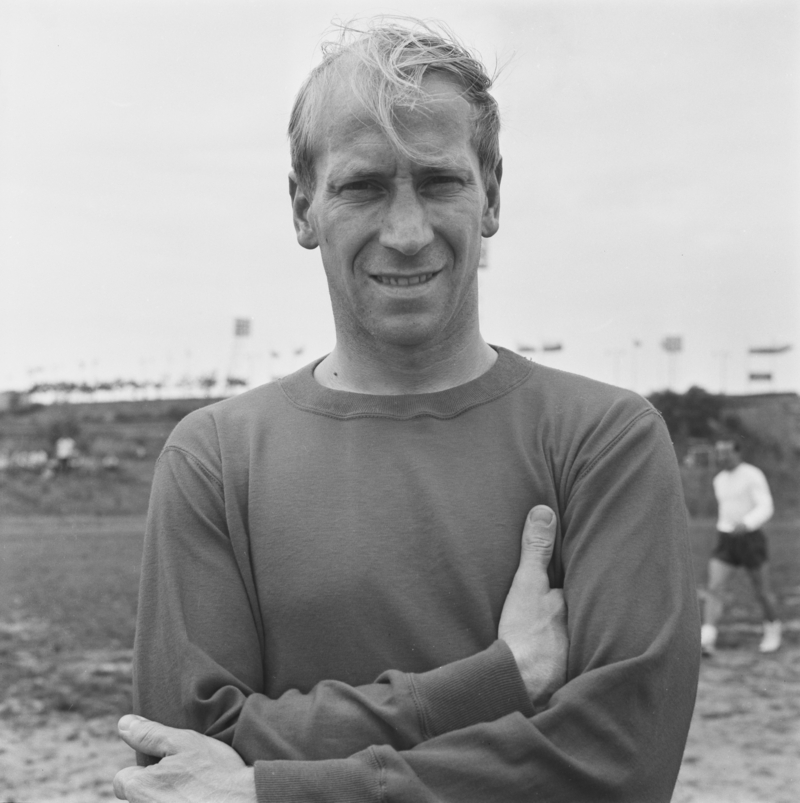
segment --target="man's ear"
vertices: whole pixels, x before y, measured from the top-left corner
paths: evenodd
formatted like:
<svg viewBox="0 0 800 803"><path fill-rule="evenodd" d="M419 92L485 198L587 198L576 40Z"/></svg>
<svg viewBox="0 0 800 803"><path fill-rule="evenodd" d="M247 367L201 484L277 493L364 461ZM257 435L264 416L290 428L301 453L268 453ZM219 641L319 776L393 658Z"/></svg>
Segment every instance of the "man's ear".
<svg viewBox="0 0 800 803"><path fill-rule="evenodd" d="M312 199L298 182L293 171L289 175L289 189L292 205L294 226L296 231L298 242L302 247L313 250L320 244L309 215Z"/></svg>
<svg viewBox="0 0 800 803"><path fill-rule="evenodd" d="M503 168L502 157L498 163L493 172L487 180L485 189L486 195L486 203L482 219L481 235L488 238L494 235L499 229L500 195L500 184L502 177Z"/></svg>

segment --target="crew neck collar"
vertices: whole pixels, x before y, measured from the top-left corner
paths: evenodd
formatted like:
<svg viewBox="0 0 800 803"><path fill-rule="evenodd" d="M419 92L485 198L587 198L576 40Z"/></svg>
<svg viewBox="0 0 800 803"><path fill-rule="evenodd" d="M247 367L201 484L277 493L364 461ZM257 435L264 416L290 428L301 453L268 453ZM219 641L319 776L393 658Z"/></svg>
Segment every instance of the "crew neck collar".
<svg viewBox="0 0 800 803"><path fill-rule="evenodd" d="M533 363L502 347L492 346L499 356L490 368L480 376L466 383L445 390L429 393L393 395L374 395L327 388L316 381L313 374L322 357L279 381L280 386L288 400L296 407L312 412L337 418L380 417L408 419L420 416L429 416L437 418L452 418L471 408L502 396L526 380L534 367Z"/></svg>

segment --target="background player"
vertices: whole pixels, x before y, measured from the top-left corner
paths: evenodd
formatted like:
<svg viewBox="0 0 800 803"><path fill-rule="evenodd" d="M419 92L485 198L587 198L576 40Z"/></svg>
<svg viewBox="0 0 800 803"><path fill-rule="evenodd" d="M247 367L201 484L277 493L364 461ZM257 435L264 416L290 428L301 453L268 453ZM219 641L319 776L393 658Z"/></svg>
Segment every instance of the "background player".
<svg viewBox="0 0 800 803"><path fill-rule="evenodd" d="M710 657L714 651L718 632L717 625L723 613L725 590L728 579L737 567L743 567L747 572L764 615L764 634L759 649L763 654L779 650L781 642L781 625L777 613L777 600L770 586L766 540L761 528L773 515L774 507L766 477L760 469L743 461L738 443L734 441L719 441L716 445L717 464L723 468L713 479L714 490L718 505L718 542L709 562L709 581L705 604L701 638L703 654Z"/></svg>

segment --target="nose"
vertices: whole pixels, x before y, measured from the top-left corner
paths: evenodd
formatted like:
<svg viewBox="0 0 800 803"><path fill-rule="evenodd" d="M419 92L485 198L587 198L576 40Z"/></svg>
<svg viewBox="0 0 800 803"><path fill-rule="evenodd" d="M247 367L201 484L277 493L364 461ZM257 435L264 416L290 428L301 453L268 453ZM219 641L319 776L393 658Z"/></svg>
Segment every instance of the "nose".
<svg viewBox="0 0 800 803"><path fill-rule="evenodd" d="M392 195L382 221L379 242L383 246L397 251L407 256L414 256L433 240L433 231L428 220L425 207L413 187L401 187Z"/></svg>

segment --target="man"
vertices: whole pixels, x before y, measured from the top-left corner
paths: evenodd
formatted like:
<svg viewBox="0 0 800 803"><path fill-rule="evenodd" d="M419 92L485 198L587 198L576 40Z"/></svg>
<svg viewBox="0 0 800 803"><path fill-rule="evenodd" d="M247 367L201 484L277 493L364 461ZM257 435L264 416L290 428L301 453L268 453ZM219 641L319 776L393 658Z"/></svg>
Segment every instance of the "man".
<svg viewBox="0 0 800 803"><path fill-rule="evenodd" d="M56 468L62 473L68 473L75 458L77 447L76 441L72 437L66 436L57 438L55 446Z"/></svg>
<svg viewBox="0 0 800 803"><path fill-rule="evenodd" d="M765 620L762 640L759 647L761 653L777 652L781 643L781 625L777 612L777 600L770 586L766 540L761 528L773 516L774 508L767 480L760 469L743 461L739 443L735 441L719 441L715 447L717 464L723 469L714 477L713 486L718 505L718 542L709 562L707 591L705 595L704 616L701 632L702 653L708 657L714 654L718 632L717 625L723 613L725 588L730 577L737 567L743 567L750 579Z"/></svg>
<svg viewBox="0 0 800 803"><path fill-rule="evenodd" d="M135 708L152 721L123 717L119 732L138 752L164 758L158 765L124 769L114 781L117 795L132 801L212 800L287 801L669 801L693 710L699 661L697 613L679 477L671 443L657 411L635 394L534 364L482 340L478 319L477 276L481 239L498 231L500 175L497 108L484 67L455 40L423 25L380 23L330 49L299 93L290 122L293 169L289 187L299 245L321 249L338 336L332 353L283 380L197 412L178 425L159 460L148 519L134 665ZM563 671L558 591L550 591L543 571L552 550L549 583L562 589L568 615L569 654Z"/></svg>

